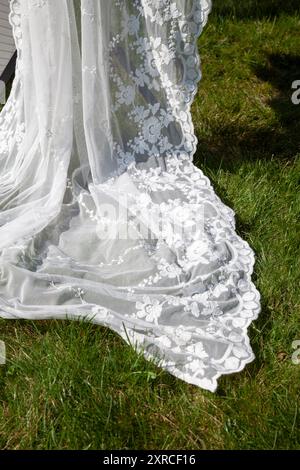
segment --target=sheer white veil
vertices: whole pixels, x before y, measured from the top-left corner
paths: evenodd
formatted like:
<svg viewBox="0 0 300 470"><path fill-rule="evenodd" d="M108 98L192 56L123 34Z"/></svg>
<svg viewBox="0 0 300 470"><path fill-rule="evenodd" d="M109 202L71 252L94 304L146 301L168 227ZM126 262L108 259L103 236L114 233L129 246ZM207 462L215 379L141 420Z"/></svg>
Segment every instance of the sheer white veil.
<svg viewBox="0 0 300 470"><path fill-rule="evenodd" d="M259 294L251 281L254 259L253 251L235 232L234 212L224 205L216 195L209 181L191 162L197 146L190 110L201 75L197 41L208 19L210 0L11 0L11 22L18 52L16 74L10 96L0 116L0 317L12 319L84 318L109 327L177 377L209 390L216 390L218 376L241 370L253 357L246 329L260 311Z"/></svg>

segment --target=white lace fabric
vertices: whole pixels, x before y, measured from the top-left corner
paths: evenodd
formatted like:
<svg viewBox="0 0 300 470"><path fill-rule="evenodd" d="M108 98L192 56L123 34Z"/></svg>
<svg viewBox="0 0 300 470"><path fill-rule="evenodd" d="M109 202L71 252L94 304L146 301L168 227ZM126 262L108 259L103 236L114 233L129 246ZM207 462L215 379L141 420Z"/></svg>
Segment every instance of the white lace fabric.
<svg viewBox="0 0 300 470"><path fill-rule="evenodd" d="M254 261L253 250L236 234L234 214L216 195L209 181L193 163L197 142L194 132L190 108L201 76L197 40L207 21L211 5L207 0L18 0L12 0L10 18L18 51L16 75L11 94L0 116L0 316L9 319L87 319L113 329L127 341L176 377L211 391L216 389L218 376L242 370L254 357L247 334L248 327L261 311L259 294L251 280Z"/></svg>

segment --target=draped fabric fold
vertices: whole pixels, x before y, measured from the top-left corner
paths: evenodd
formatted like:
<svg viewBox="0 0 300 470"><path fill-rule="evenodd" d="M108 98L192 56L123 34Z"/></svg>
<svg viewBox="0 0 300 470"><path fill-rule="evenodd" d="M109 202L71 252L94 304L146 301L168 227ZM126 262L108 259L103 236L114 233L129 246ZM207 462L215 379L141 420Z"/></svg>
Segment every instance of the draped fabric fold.
<svg viewBox="0 0 300 470"><path fill-rule="evenodd" d="M192 162L197 144L190 109L201 75L197 41L207 21L211 5L207 0L16 0L11 0L11 22L18 52L16 75L10 96L0 116L0 316L9 319L84 318L112 329L145 355L177 377L211 391L216 389L218 376L241 370L253 357L246 329L260 311L259 294L251 281L254 259L253 251L235 232L234 211L224 205L216 195L209 181Z"/></svg>

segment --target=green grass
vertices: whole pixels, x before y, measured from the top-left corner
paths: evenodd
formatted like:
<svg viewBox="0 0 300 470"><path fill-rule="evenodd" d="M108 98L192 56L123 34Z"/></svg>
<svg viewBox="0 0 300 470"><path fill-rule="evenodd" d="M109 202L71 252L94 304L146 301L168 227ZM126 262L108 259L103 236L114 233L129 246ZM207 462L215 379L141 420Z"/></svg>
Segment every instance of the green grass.
<svg viewBox="0 0 300 470"><path fill-rule="evenodd" d="M0 367L0 448L9 449L209 449L300 449L300 443L300 366L292 363L292 342L300 338L299 280L299 245L300 107L291 103L291 82L300 77L299 1L216 0L214 13L200 41L204 79L192 109L199 142L196 162L212 180L218 194L236 213L238 233L251 244L257 255L254 280L262 296L262 313L249 330L256 358L242 373L221 378L216 395L179 381L138 356L115 334L103 328L83 323L61 322L0 322L0 337L7 345L7 364Z"/></svg>

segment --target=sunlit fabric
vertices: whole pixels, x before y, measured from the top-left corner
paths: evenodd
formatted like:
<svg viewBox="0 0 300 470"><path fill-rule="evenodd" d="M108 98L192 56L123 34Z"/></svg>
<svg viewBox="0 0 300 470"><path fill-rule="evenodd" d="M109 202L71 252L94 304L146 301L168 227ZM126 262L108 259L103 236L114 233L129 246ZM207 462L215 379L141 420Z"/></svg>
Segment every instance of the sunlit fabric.
<svg viewBox="0 0 300 470"><path fill-rule="evenodd" d="M201 76L197 40L208 19L210 1L201 0L11 0L11 20L18 53L16 75L9 99L0 116L0 316L9 319L85 319L111 328L139 351L178 378L212 391L216 389L218 376L242 370L254 358L247 334L247 327L260 311L259 294L251 281L254 259L252 249L235 232L234 212L223 204L202 172L192 164L197 144L190 109Z"/></svg>

